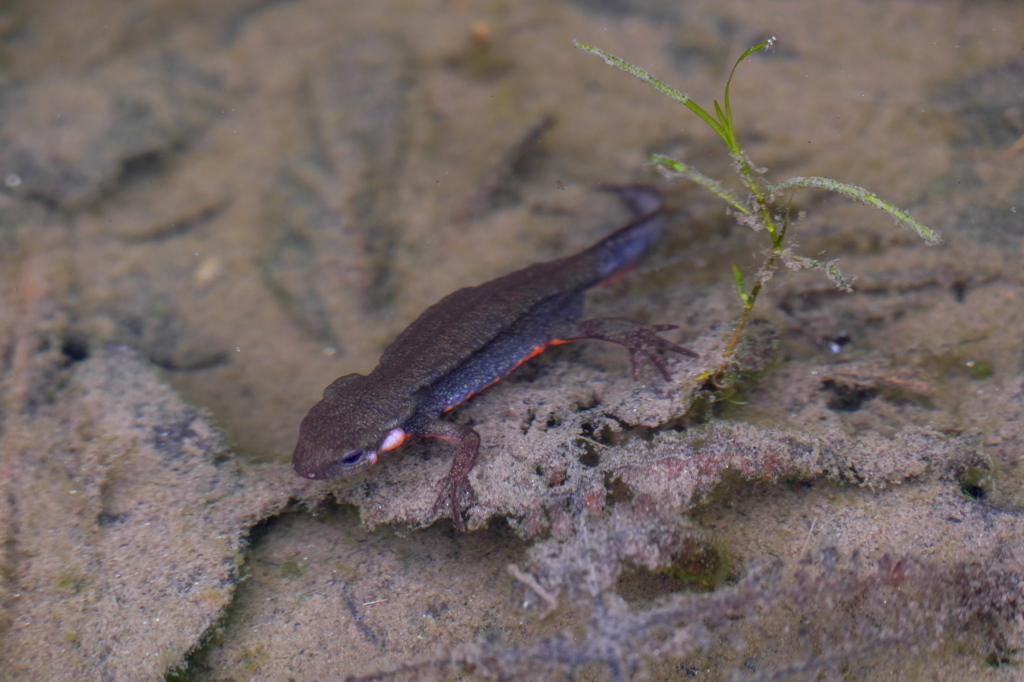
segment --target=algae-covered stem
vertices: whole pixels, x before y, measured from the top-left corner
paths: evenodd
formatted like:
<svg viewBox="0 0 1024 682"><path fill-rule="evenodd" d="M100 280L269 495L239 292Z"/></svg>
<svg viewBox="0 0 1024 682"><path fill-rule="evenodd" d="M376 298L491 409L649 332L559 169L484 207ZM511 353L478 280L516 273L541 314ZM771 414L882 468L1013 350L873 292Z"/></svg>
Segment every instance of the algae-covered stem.
<svg viewBox="0 0 1024 682"><path fill-rule="evenodd" d="M733 276L738 295L743 305L743 312L722 355L728 359L733 353L749 320L758 295L781 262L793 269L812 268L824 272L839 289L853 291L834 261L822 261L796 255L784 247L789 211L781 218L781 228L777 225L775 196L803 187L829 190L886 212L899 223L914 230L928 243L935 244L941 241L936 233L901 210L861 187L822 177L796 177L777 184L759 184L758 179L765 171L756 167L741 147L736 137L730 96L731 82L740 63L754 53L771 47L777 39L773 37L746 50L734 64L726 83L722 104L714 101L714 115L702 108L685 94L669 86L646 71L598 48L575 40L576 47L600 57L606 62L638 78L692 111L719 135L726 144L750 197L745 204L718 182L681 162L658 155L650 155L649 159L669 175L684 177L701 185L725 201L742 215L738 221L756 230L766 230L771 241L771 247L748 293L741 269L733 265Z"/></svg>
<svg viewBox="0 0 1024 682"><path fill-rule="evenodd" d="M730 93L731 81L739 64L747 57L757 51L771 47L774 37L748 49L734 64L726 84L722 106L714 101L715 116L711 115L686 95L662 82L644 70L593 46L576 41L577 47L600 57L608 63L641 79L672 99L684 105L701 118L722 138L738 168L744 184L751 193L753 206L747 207L715 181L677 161L654 155L650 158L657 164L697 182L728 202L732 207L747 217L756 211L756 227L767 230L772 242L772 250L749 293L745 289L741 272L734 266L733 273L739 295L743 304L743 313L722 356L728 357L733 353L764 283L775 269L782 247L785 230L777 229L773 220L771 195L758 185L753 164L740 146L734 130Z"/></svg>

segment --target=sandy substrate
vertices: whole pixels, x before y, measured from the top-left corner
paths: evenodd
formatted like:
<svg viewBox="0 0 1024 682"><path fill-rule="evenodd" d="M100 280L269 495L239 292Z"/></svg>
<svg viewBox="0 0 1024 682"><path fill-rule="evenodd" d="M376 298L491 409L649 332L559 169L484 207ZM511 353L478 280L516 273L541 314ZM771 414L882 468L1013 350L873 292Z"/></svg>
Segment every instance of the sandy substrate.
<svg viewBox="0 0 1024 682"><path fill-rule="evenodd" d="M672 679L1016 679L1023 649L1024 361L1024 57L1024 7L1014 2L815 0L661 2L653 0L350 2L21 1L0 9L0 601L0 677L12 679L416 679L474 674L485 678ZM411 440L367 473L342 482L304 482L288 466L300 419L336 376L371 370L385 345L425 308L453 290L589 246L628 217L599 183L658 182L673 212L667 236L640 269L590 295L587 312L681 326L665 336L701 353L700 359L670 358L670 382L648 367L634 382L623 350L592 342L554 348L450 414L484 438L465 535L431 512L437 483L451 461L449 445ZM742 144L771 180L824 175L870 188L941 232L945 243L931 248L880 213L814 192L792 197L790 243L799 255L840 262L856 293L840 293L820 273L779 271L766 288L742 352L743 372L726 386L709 382L739 311L730 268L737 263L752 278L767 242L736 223L717 199L688 184L663 180L644 161L649 151L677 157L735 188L722 143L687 110L571 45L578 38L635 62L710 107L740 52L774 34L777 47L742 64L731 100Z"/></svg>

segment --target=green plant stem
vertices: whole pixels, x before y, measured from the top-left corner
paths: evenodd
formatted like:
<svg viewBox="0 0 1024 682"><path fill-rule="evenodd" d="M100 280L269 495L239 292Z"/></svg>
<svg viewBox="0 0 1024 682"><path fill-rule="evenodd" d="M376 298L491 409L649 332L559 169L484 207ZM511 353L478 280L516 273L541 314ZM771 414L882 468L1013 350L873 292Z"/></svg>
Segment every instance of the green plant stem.
<svg viewBox="0 0 1024 682"><path fill-rule="evenodd" d="M746 295L741 316L723 352L722 357L727 358L732 355L742 335L743 330L748 322L758 295L764 283L774 271L777 265L777 258L779 254L773 251L764 264L749 294Z"/></svg>

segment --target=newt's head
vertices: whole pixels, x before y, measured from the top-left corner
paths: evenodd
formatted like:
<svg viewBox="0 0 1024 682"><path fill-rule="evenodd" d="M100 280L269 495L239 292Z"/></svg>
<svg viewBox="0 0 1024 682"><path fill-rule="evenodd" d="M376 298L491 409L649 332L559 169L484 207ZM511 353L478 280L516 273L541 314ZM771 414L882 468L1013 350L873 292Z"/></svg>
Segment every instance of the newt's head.
<svg viewBox="0 0 1024 682"><path fill-rule="evenodd" d="M320 480L346 477L361 471L376 463L378 453L397 447L408 435L399 427L409 416L404 405L391 405L372 392L368 377L360 374L349 374L338 379L325 390L323 399L315 405L301 422L299 436L292 462L295 472L302 477Z"/></svg>

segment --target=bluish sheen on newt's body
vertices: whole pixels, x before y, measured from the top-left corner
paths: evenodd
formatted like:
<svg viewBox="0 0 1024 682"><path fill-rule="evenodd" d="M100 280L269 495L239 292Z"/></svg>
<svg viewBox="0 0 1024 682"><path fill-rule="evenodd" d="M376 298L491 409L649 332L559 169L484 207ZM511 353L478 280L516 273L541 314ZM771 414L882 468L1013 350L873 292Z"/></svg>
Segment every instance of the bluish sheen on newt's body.
<svg viewBox="0 0 1024 682"><path fill-rule="evenodd" d="M660 350L697 357L694 352L659 337L657 333L677 328L673 325L644 326L621 318L581 319L585 290L613 278L634 266L650 249L663 230L665 219L659 190L642 185L614 188L635 215L635 220L581 253L528 267L483 284L458 290L426 310L386 348L377 367L368 375L348 374L334 381L302 421L292 464L297 474L310 479L332 479L352 475L376 463L379 453L396 448L409 436L436 437L456 443L452 466L441 481L434 513L448 509L456 527L463 531L462 506L473 495L468 476L478 457L480 437L471 427L440 418L441 414L499 380L549 345L584 339L598 339L622 345L630 351L634 379L643 360L649 360L667 380L671 378Z"/></svg>

